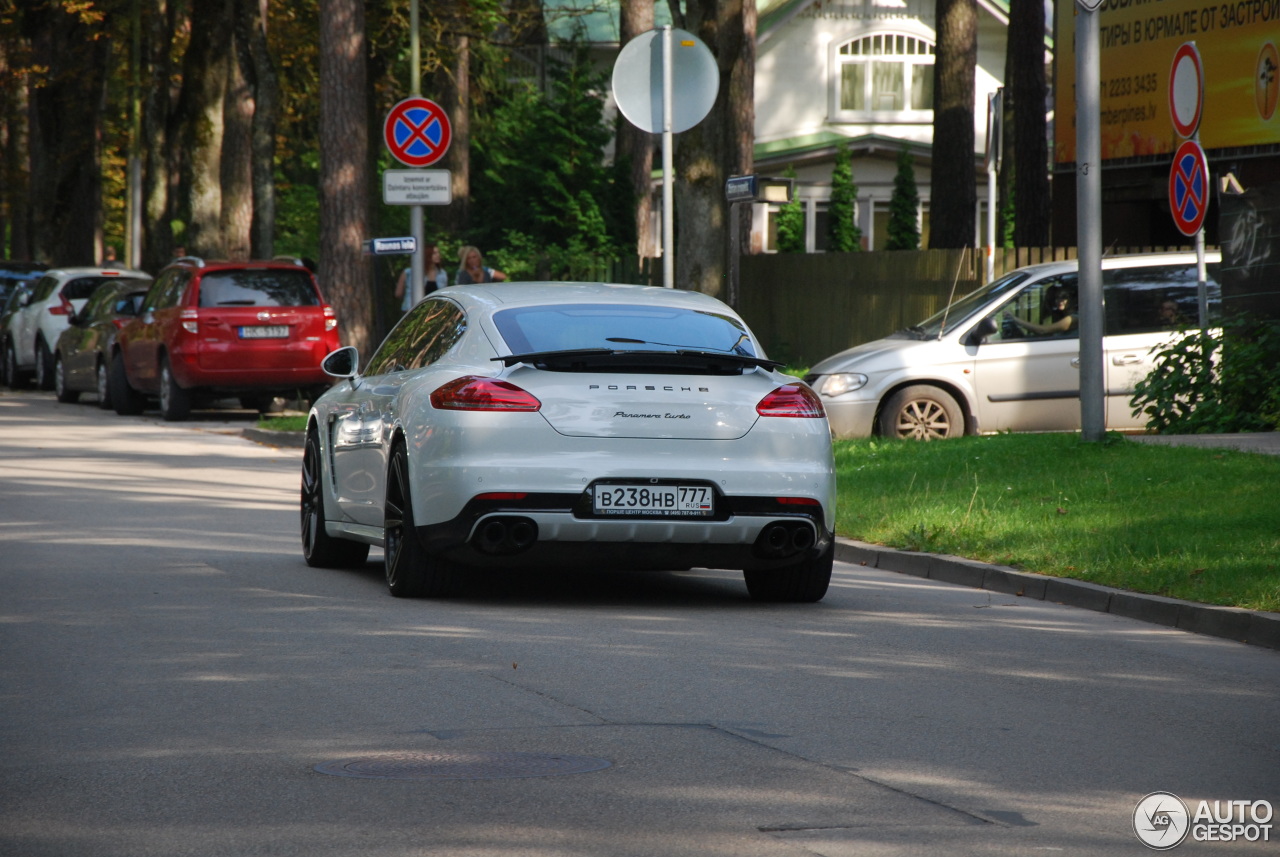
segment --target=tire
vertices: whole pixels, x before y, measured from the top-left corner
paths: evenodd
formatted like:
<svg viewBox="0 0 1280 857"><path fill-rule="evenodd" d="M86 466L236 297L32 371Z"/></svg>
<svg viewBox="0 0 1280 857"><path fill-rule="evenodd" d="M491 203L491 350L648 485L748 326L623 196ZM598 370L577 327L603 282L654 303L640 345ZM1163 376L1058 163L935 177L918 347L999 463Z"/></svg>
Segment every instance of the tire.
<svg viewBox="0 0 1280 857"><path fill-rule="evenodd" d="M183 421L189 417L192 405L191 393L179 385L173 375L168 359L162 358L160 369L160 410L162 419L166 421Z"/></svg>
<svg viewBox="0 0 1280 857"><path fill-rule="evenodd" d="M401 439L393 447L387 474L384 513L384 559L387 584L392 595L398 597L445 597L453 591L456 576L450 564L427 554L419 541L413 521L412 498L406 447Z"/></svg>
<svg viewBox="0 0 1280 857"><path fill-rule="evenodd" d="M100 357L96 363L95 371L96 387L98 398L98 406L102 409L108 409L112 408L109 371L105 362Z"/></svg>
<svg viewBox="0 0 1280 857"><path fill-rule="evenodd" d="M28 387L30 382L30 373L19 368L16 350L14 344L10 339L5 349L5 374L7 384L14 390L24 389Z"/></svg>
<svg viewBox="0 0 1280 857"><path fill-rule="evenodd" d="M768 602L813 603L821 600L828 590L834 562L834 541L817 557L778 569L744 571L744 578L749 594L753 601Z"/></svg>
<svg viewBox="0 0 1280 857"><path fill-rule="evenodd" d="M929 385L916 385L901 389L887 399L878 418L878 434L885 437L920 440L937 440L962 436L965 432L964 415L955 398L940 388Z"/></svg>
<svg viewBox="0 0 1280 857"><path fill-rule="evenodd" d="M302 466L300 511L301 535L304 559L309 566L320 568L352 568L362 566L366 561L371 547L367 544L334 538L328 535L325 529L326 516L324 507L322 459L317 432L313 429L307 432Z"/></svg>
<svg viewBox="0 0 1280 857"><path fill-rule="evenodd" d="M113 356L109 374L109 384L111 405L117 414L124 416L141 414L146 406L146 397L134 389L129 383L125 369L122 355L118 353Z"/></svg>
<svg viewBox="0 0 1280 857"><path fill-rule="evenodd" d="M38 339L36 344L35 361L35 376L37 389L46 391L54 389L54 359L47 345L43 339Z"/></svg>
<svg viewBox="0 0 1280 857"><path fill-rule="evenodd" d="M54 362L53 376L54 390L58 401L62 403L76 403L80 397L80 392L68 389L66 382L66 372L65 365L60 355L55 355Z"/></svg>

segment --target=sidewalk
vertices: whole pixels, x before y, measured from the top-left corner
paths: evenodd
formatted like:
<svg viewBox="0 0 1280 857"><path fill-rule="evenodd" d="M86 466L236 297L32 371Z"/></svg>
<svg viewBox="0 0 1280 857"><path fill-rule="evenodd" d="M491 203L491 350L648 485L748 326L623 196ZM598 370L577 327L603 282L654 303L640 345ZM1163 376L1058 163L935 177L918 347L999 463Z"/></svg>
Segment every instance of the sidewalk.
<svg viewBox="0 0 1280 857"><path fill-rule="evenodd" d="M1128 435L1128 439L1135 442L1159 444L1175 446L1193 446L1213 448L1228 448L1241 451L1280 455L1280 432L1260 432L1258 433L1182 435Z"/></svg>
<svg viewBox="0 0 1280 857"><path fill-rule="evenodd" d="M1280 614L1208 605L1117 589L1081 581L1020 571L1006 566L994 565L952 556L904 551L837 537L835 558L839 561L1017 596L1103 612L1160 625L1280 650Z"/></svg>

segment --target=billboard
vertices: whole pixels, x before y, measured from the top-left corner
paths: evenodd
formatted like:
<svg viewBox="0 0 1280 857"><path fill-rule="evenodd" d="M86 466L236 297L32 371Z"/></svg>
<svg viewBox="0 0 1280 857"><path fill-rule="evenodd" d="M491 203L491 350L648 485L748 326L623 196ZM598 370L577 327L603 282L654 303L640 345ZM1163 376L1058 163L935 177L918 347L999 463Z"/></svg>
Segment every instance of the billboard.
<svg viewBox="0 0 1280 857"><path fill-rule="evenodd" d="M1175 52L1185 42L1194 42L1202 58L1205 90L1199 137L1204 149L1280 144L1280 0L1106 0L1100 8L1100 107L1102 155L1103 160L1173 154L1182 140L1175 130L1169 103L1169 85ZM1075 2L1055 2L1056 61L1055 112L1055 162L1067 164L1076 160L1075 93Z"/></svg>

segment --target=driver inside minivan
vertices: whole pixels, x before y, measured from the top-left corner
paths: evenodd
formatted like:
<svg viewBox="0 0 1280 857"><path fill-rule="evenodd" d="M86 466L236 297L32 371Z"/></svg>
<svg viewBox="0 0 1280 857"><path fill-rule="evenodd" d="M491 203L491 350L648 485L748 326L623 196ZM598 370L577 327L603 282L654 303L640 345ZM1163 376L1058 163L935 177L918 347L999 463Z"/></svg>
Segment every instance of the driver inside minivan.
<svg viewBox="0 0 1280 857"><path fill-rule="evenodd" d="M1065 287L1049 291L1045 303L1045 311L1042 315L1040 324L1023 320L1006 311L1005 317L1024 330L1036 335L1049 335L1066 333L1074 329L1078 323L1077 313L1072 296Z"/></svg>

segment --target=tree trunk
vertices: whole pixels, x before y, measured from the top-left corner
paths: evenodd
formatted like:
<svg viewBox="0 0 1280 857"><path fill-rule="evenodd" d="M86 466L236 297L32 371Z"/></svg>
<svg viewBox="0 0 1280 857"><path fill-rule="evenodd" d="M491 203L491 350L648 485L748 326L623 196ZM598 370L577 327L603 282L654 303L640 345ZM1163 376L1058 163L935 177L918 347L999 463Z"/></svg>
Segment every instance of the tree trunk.
<svg viewBox="0 0 1280 857"><path fill-rule="evenodd" d="M164 0L157 0L148 6L143 52L150 72L144 86L143 119L143 242L141 266L148 271L158 271L172 255L173 243L170 185L172 161L167 140L172 139L170 127L171 115L170 79L172 72L171 46L176 26L175 5Z"/></svg>
<svg viewBox="0 0 1280 857"><path fill-rule="evenodd" d="M655 135L632 125L620 112L617 119L617 156L619 161L627 163L636 204L635 218L637 241L636 253L640 257L653 257L658 253L651 222L653 211L653 188L652 175L655 141ZM654 24L653 0L622 0L620 11L620 43L625 46L631 39L652 29Z"/></svg>
<svg viewBox="0 0 1280 857"><path fill-rule="evenodd" d="M371 267L362 256L362 241L369 236L368 219L369 180L366 99L366 60L363 0L320 0L320 171L319 278L321 287L336 310L344 343L356 347L366 358L372 350Z"/></svg>
<svg viewBox="0 0 1280 857"><path fill-rule="evenodd" d="M935 65L933 152L930 211L930 249L972 247L975 242L976 213L974 108L977 48L977 14L974 0L936 0L937 37Z"/></svg>
<svg viewBox="0 0 1280 857"><path fill-rule="evenodd" d="M255 103L248 76L247 48L240 37L241 26L238 19L233 29L231 60L228 64L227 86L224 103L224 129L221 154L221 188L220 243L230 260L244 261L250 258L253 211L253 153L252 138ZM242 14L245 4L236 2L237 14Z"/></svg>
<svg viewBox="0 0 1280 857"><path fill-rule="evenodd" d="M185 165L179 215L187 218L185 244L187 251L200 256L219 257L228 252L222 241L222 152L224 129L224 106L232 59L232 40L233 0L202 0L192 6L191 31L201 36L192 40L184 58L182 88L177 107Z"/></svg>
<svg viewBox="0 0 1280 857"><path fill-rule="evenodd" d="M675 186L676 222L676 285L728 299L726 284L729 208L723 194L727 176L749 173L753 166L754 118L753 90L756 25L756 0L691 0L686 5L685 26L709 47L718 64L721 85L714 105L705 120L679 135L675 160L677 179Z"/></svg>
<svg viewBox="0 0 1280 857"><path fill-rule="evenodd" d="M4 94L3 127L4 143L3 182L3 206L8 215L7 227L8 247L0 246L0 254L11 260L32 260L35 256L31 230L30 185L28 135L28 94L29 78L25 71L17 70L14 56L9 53L10 43L6 48L4 76L7 84Z"/></svg>
<svg viewBox="0 0 1280 857"><path fill-rule="evenodd" d="M277 72L268 50L266 35L266 0L240 0L244 7L239 19L241 27L237 35L243 46L240 56L253 93L254 109L252 120L252 224L250 238L250 253L253 258L268 259L274 255L275 199L275 167L276 135L280 111L280 86Z"/></svg>
<svg viewBox="0 0 1280 857"><path fill-rule="evenodd" d="M446 22L444 37L449 47L443 52L448 65L439 69L433 76L433 89L440 97L431 99L438 102L449 117L451 130L451 145L444 158L435 165L449 170L451 174L451 205L432 207L433 220L442 231L456 235L463 233L469 226L470 202L470 64L471 60L470 39L464 32L465 22L455 15Z"/></svg>
<svg viewBox="0 0 1280 857"><path fill-rule="evenodd" d="M97 261L98 219L101 206L100 137L104 98L106 58L110 46L101 21L91 25L61 6L52 4L24 9L24 31L31 40L34 65L47 71L30 97L31 198L36 257L69 265L92 265Z"/></svg>
<svg viewBox="0 0 1280 857"><path fill-rule="evenodd" d="M1012 0L1009 25L1006 100L1012 102L1012 157L1006 152L1013 171L1014 245L1020 247L1049 246L1052 211L1048 156L1046 106L1047 92L1044 43L1045 9L1040 0Z"/></svg>

